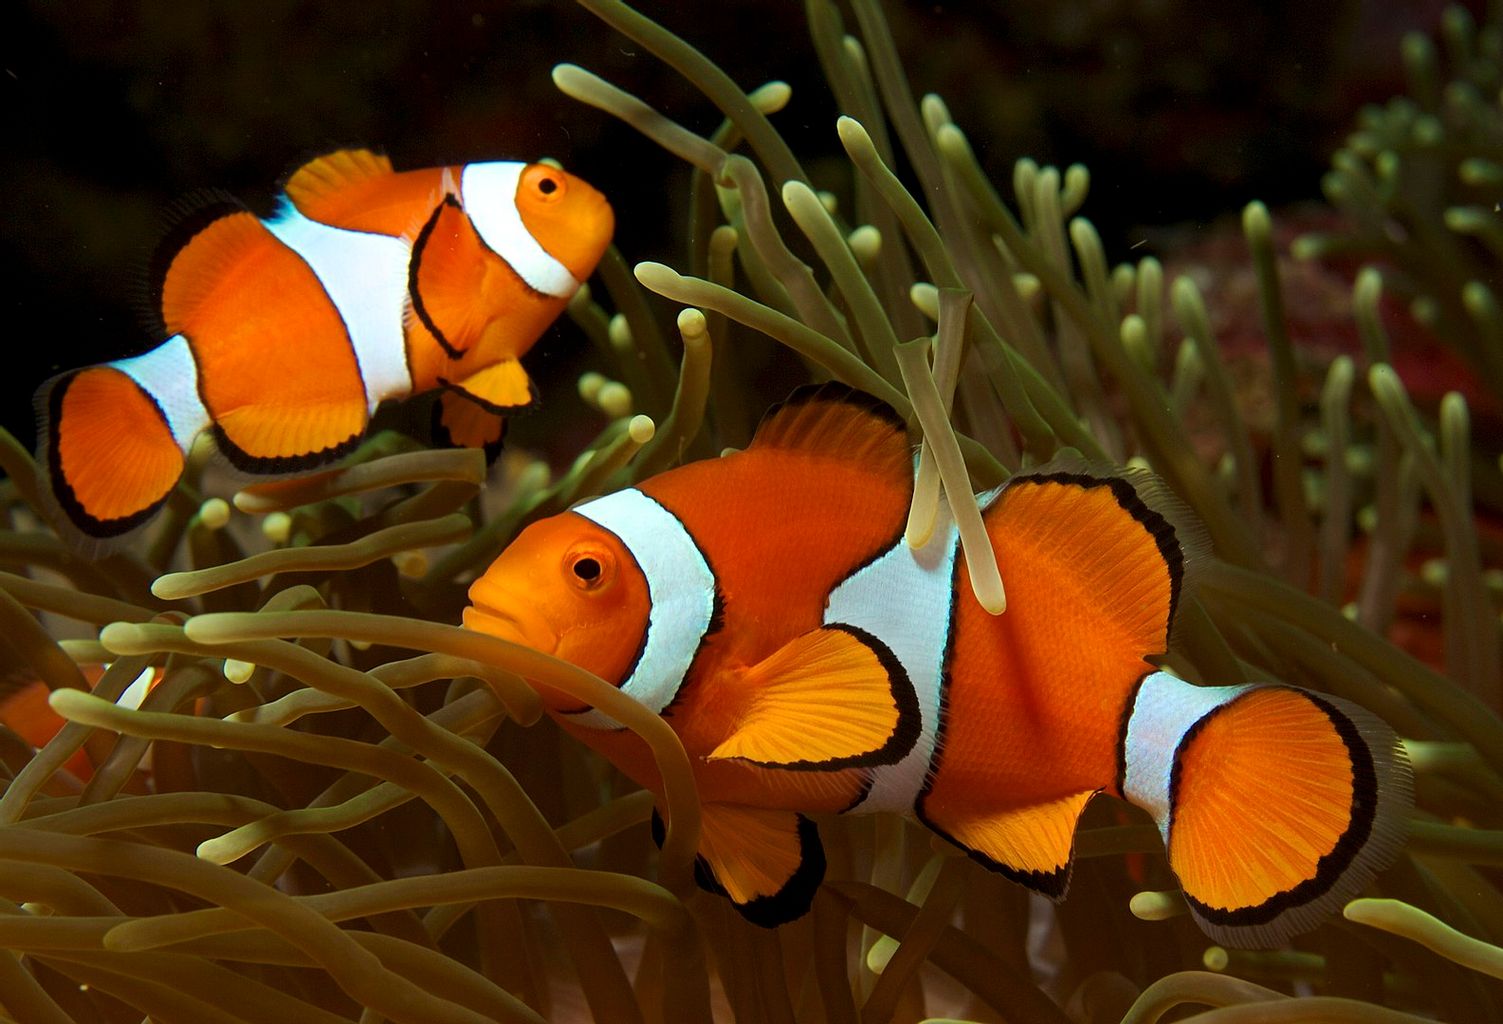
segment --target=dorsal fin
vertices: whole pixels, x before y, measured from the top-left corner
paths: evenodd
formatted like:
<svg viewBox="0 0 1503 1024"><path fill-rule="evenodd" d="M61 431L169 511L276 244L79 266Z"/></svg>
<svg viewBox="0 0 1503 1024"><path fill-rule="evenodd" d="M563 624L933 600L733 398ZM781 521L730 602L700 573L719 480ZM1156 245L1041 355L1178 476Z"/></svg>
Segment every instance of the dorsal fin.
<svg viewBox="0 0 1503 1024"><path fill-rule="evenodd" d="M285 193L303 214L313 220L328 223L348 204L351 192L394 173L390 159L367 148L338 150L308 161L289 177L284 187Z"/></svg>
<svg viewBox="0 0 1503 1024"><path fill-rule="evenodd" d="M882 474L892 473L906 480L912 476L912 451L903 421L887 403L837 381L798 387L787 399L771 408L761 421L749 448L792 451L853 461Z"/></svg>

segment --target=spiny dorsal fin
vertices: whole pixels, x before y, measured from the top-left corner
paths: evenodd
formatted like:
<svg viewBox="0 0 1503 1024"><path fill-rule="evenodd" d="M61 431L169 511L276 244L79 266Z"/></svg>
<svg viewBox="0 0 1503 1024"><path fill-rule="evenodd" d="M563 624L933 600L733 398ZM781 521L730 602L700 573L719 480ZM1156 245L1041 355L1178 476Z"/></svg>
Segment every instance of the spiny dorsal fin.
<svg viewBox="0 0 1503 1024"><path fill-rule="evenodd" d="M371 150L361 148L339 150L308 161L290 176L284 188L285 193L304 215L314 220L329 222L329 206L334 205L341 209L346 205L349 192L393 173L393 166L388 158Z"/></svg>
<svg viewBox="0 0 1503 1024"><path fill-rule="evenodd" d="M912 456L904 422L890 406L875 397L838 382L799 386L786 400L772 407L760 422L750 448L795 451L853 461L882 473L894 473L906 481L912 477Z"/></svg>

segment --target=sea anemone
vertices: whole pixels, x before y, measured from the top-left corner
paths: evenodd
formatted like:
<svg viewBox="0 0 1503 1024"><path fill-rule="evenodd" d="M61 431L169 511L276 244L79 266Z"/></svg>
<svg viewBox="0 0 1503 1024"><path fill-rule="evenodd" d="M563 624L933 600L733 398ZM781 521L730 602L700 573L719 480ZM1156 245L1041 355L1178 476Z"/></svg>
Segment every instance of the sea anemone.
<svg viewBox="0 0 1503 1024"><path fill-rule="evenodd" d="M1270 214L1254 202L1242 219L1260 291L1276 410L1266 438L1245 421L1198 286L1148 257L1113 268L1086 218L1090 173L1018 162L1005 203L938 96L913 99L876 0L852 0L856 35L828 0L805 3L815 51L843 116L832 128L849 159L819 190L770 120L795 98L778 82L745 93L693 46L616 0L579 3L685 76L727 119L705 139L583 68L561 64L553 77L565 94L622 119L693 167L687 261L681 270L607 254L597 290L582 289L569 307L599 359L579 390L610 422L556 481L541 463L508 456L490 476L478 451L430 452L381 433L334 470L239 492L231 509L201 494L212 461L200 450L162 520L139 546L91 564L43 527L37 468L22 446L2 436L0 619L10 674L42 681L65 725L40 748L0 728L0 1005L16 1021L543 1021L881 1021L923 1019L1148 1022L1201 1005L1199 1020L1502 1020L1503 723L1499 719L1499 619L1473 505L1475 450L1465 400L1447 394L1433 423L1422 418L1389 365L1374 282L1366 277L1354 298L1367 355L1337 358L1312 382L1286 329ZM465 586L525 524L670 466L747 442L755 400L741 367L777 342L813 377L838 379L888 401L924 443L909 532L921 538L941 486L954 500L1070 450L1096 461L1149 465L1204 521L1216 552L1184 606L1170 668L1204 682L1286 681L1367 705L1404 735L1416 775L1417 808L1406 854L1336 921L1278 951L1212 947L1184 913L1153 825L1122 805L1093 804L1079 833L1073 893L1052 909L896 817L821 822L831 866L810 917L775 931L752 927L692 882L698 811L689 762L669 725L602 681L565 663L456 626ZM531 685L541 683L601 708L650 744L667 789L661 851L648 838L652 800L551 726ZM1411 577L1406 562L1428 506L1442 560L1428 578L1444 630L1443 672L1383 639ZM150 666L163 675L136 711L115 701ZM983 602L1005 601L1006 566L976 578ZM87 780L63 767L82 749L93 769ZM967 555L981 565L990 549L968 536ZM92 688L79 667L109 664ZM670 328L653 294L676 304Z"/></svg>

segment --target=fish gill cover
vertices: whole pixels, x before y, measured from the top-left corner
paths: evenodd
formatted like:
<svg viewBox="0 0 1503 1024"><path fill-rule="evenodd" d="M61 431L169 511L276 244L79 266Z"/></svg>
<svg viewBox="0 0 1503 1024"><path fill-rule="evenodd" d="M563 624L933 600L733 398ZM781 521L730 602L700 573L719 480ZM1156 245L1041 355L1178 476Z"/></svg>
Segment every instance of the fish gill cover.
<svg viewBox="0 0 1503 1024"><path fill-rule="evenodd" d="M37 468L22 444L0 436L5 514L0 607L8 692L51 691L54 737L35 701L0 729L0 1008L17 1022L455 1021L972 1021L1503 1020L1503 722L1499 721L1498 440L1470 420L1496 415L1502 321L1490 286L1503 254L1494 225L1503 23L1446 15L1442 57L1420 36L1404 43L1414 96L1365 113L1325 183L1344 220L1294 245L1302 256L1368 260L1349 299L1359 350L1319 359L1290 338L1280 237L1260 203L1242 216L1266 360L1250 386L1246 356L1195 280L1148 257L1110 267L1085 208L1092 175L1020 161L1005 188L990 181L939 96L913 97L876 0L852 0L849 33L833 3L806 4L814 50L844 118L833 126L849 163L819 169L841 195L819 191L773 122L796 97L776 81L745 93L690 44L614 0L580 4L692 82L727 119L707 139L583 68L560 64L553 77L564 94L618 117L693 167L685 261L631 265L628 236L568 307L597 357L579 393L608 423L556 480L541 462L510 453L489 476L480 451L427 452L396 432L377 433L335 470L217 498L213 452L199 446L161 521L134 547L90 563L46 528ZM830 866L808 917L774 931L749 925L693 882L699 815L691 766L670 725L604 682L563 662L456 626L466 586L525 525L683 462L746 443L758 399L749 375L780 343L813 379L837 379L885 400L928 443L909 529L921 536L943 479L980 492L1071 450L1095 462L1150 466L1204 523L1214 551L1184 599L1168 668L1193 681L1295 683L1369 707L1405 738L1417 799L1405 852L1343 916L1275 951L1223 949L1193 926L1148 818L1102 800L1085 813L1072 895L1052 910L897 816L820 819ZM646 741L664 782L662 850L648 838L654 800L550 725L534 683L597 707ZM1388 292L1476 369L1474 394L1416 403L1391 365L1404 357ZM135 709L116 701L152 667L160 677ZM976 596L1000 604L1006 564ZM934 335L934 370L911 345Z"/></svg>

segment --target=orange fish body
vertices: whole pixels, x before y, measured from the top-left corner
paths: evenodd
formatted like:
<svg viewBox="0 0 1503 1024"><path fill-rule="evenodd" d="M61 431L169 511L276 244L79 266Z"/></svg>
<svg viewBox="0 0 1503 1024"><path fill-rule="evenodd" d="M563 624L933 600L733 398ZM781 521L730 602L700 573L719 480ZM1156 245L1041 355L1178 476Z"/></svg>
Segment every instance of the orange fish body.
<svg viewBox="0 0 1503 1024"><path fill-rule="evenodd" d="M767 416L747 451L682 467L529 527L472 587L465 625L555 654L616 684L671 723L694 765L704 810L699 875L708 888L725 893L748 919L772 926L805 913L824 868L816 831L803 814L889 811L913 815L984 865L1057 900L1066 894L1078 815L1098 793L1124 798L1153 814L1196 919L1218 942L1268 945L1309 927L1367 882L1396 853L1410 796L1407 764L1391 730L1356 705L1284 686L1198 687L1158 670L1148 659L1164 654L1195 535L1145 476L1060 467L1021 474L982 499L984 522L1007 582L1008 611L993 617L974 599L963 554L946 512L925 547L911 550L902 537L912 490L912 456L901 420L868 397L828 385L802 391ZM553 694L548 703L566 728L659 796L662 786L644 743L603 714Z"/></svg>
<svg viewBox="0 0 1503 1024"><path fill-rule="evenodd" d="M33 748L42 748L68 723L52 709L48 699L51 691L44 681L24 678L17 680L8 680L0 685L0 725L13 732ZM115 701L121 706L138 709L146 695L160 683L163 675L161 669L149 669ZM92 778L96 766L87 749L79 749L65 762L64 767L78 779L85 782ZM81 670L91 687L97 685L104 672L103 666L91 665Z"/></svg>
<svg viewBox="0 0 1503 1024"><path fill-rule="evenodd" d="M99 549L150 519L176 484L193 440L208 429L233 465L249 473L280 473L316 466L346 453L358 443L379 403L442 387L437 427L454 444L492 448L500 443L504 415L533 405L536 391L519 361L599 261L613 231L612 209L587 183L552 166L499 161L395 173L386 157L355 149L313 160L290 177L278 213L264 221L230 202L209 207L184 222L164 246L156 270L156 301L168 339L144 355L70 372L46 382L38 395L43 453L54 501L76 532Z"/></svg>

